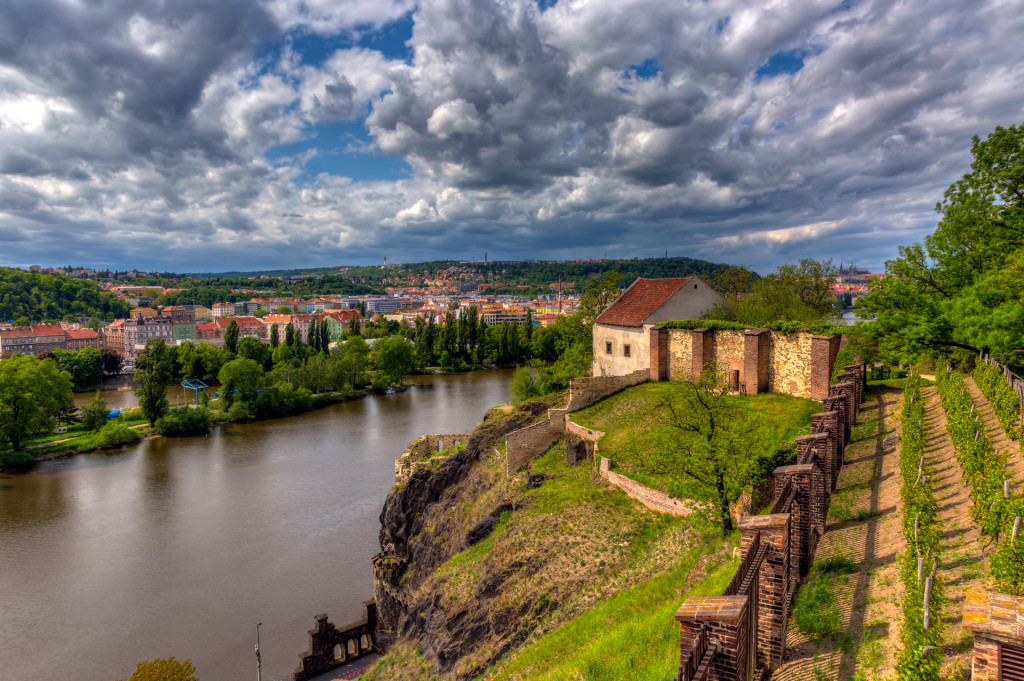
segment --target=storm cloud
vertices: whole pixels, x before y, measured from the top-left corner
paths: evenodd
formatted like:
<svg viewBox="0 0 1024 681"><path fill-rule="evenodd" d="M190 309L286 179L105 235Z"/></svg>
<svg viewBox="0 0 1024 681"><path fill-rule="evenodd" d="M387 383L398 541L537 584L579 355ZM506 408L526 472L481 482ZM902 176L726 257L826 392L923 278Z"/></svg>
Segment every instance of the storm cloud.
<svg viewBox="0 0 1024 681"><path fill-rule="evenodd" d="M753 265L763 271L799 257L832 257L874 267L935 227L934 206L947 185L968 170L970 138L1024 118L1024 15L1018 2L890 1L667 2L663 0L562 0L540 6L532 0L310 1L74 2L70 0L0 0L0 264L72 264L195 271L453 257L558 258L682 255ZM383 44L398 27L407 27L400 46Z"/></svg>

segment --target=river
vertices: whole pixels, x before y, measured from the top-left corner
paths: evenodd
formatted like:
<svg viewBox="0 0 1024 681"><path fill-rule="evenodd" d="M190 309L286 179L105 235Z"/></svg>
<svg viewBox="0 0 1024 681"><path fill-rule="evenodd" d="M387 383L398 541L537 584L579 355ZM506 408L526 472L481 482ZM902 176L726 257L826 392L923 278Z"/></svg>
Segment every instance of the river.
<svg viewBox="0 0 1024 681"><path fill-rule="evenodd" d="M427 432L469 432L482 418L487 408L509 400L510 371L415 377L420 386L400 394L370 397L285 419L218 427L208 437L152 440L124 450L39 463L28 473L0 473L0 678L75 679L83 681L112 681L129 677L138 660L160 657L192 658L201 681L237 681L256 678L255 625L260 620L264 679L281 679L295 668L317 613L325 612L339 626L360 618L362 601L372 598L371 556L378 551L379 512L394 479L394 461L410 441Z"/></svg>

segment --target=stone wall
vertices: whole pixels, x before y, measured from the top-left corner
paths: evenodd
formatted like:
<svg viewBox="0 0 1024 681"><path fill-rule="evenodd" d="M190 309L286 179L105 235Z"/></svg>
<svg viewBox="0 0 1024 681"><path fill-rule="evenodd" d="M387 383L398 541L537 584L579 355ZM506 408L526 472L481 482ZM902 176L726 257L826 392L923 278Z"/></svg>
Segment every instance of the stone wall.
<svg viewBox="0 0 1024 681"><path fill-rule="evenodd" d="M525 428L509 433L506 437L506 458L507 474L512 475L535 458L543 453L556 441L561 437L565 427L565 416L554 416L549 413L548 418Z"/></svg>
<svg viewBox="0 0 1024 681"><path fill-rule="evenodd" d="M713 361L725 379L747 393L773 392L820 400L828 395L827 391L840 339L813 335L803 332L788 334L764 330L740 330L668 329L668 376L677 379L694 378ZM663 332L652 330L651 334Z"/></svg>
<svg viewBox="0 0 1024 681"><path fill-rule="evenodd" d="M669 339L669 377L674 379L678 375L689 377L691 369L692 343L692 331L681 329L668 329Z"/></svg>
<svg viewBox="0 0 1024 681"><path fill-rule="evenodd" d="M649 380L649 369L645 367L622 376L602 376L575 378L570 379L570 390L569 401L565 409L569 412L576 411L597 402L614 393Z"/></svg>
<svg viewBox="0 0 1024 681"><path fill-rule="evenodd" d="M395 462L396 484L408 478L416 468L415 464L429 457L436 452L452 448L458 445L465 445L468 441L471 434L430 434L422 436L408 446L406 450Z"/></svg>
<svg viewBox="0 0 1024 681"><path fill-rule="evenodd" d="M770 333L768 380L769 392L783 393L803 397L810 397L811 369L811 334L799 333L785 335L774 331Z"/></svg>
<svg viewBox="0 0 1024 681"><path fill-rule="evenodd" d="M610 471L610 462L607 458L601 457L600 462L600 475L611 484L621 489L629 496L637 500L645 506L655 511L678 516L686 516L692 513L696 508L695 502L675 499L662 492L647 487L623 475Z"/></svg>

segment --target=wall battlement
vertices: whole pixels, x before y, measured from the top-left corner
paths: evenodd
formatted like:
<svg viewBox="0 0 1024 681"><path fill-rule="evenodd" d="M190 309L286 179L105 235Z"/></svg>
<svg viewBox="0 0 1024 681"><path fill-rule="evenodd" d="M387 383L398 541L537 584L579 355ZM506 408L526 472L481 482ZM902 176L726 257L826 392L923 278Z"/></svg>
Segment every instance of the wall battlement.
<svg viewBox="0 0 1024 681"><path fill-rule="evenodd" d="M827 411L812 418L815 433L797 438L798 463L774 470L775 502L769 515L749 516L740 519L742 562L734 578L721 596L686 599L675 616L681 631L681 661L676 681L714 680L744 681L757 671L769 672L779 664L785 651L786 629L792 598L799 583L809 572L818 542L823 532L830 499L849 439L849 431L855 421L867 373L862 365L846 367L839 383L829 387Z"/></svg>

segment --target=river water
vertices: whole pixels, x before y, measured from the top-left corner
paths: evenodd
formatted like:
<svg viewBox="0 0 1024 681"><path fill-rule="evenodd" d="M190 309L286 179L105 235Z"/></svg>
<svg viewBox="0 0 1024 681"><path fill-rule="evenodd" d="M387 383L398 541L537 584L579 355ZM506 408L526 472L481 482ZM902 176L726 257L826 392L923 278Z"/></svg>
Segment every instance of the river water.
<svg viewBox="0 0 1024 681"><path fill-rule="evenodd" d="M138 660L160 657L192 658L201 681L237 681L256 678L255 625L260 620L264 679L280 679L295 669L317 613L326 612L339 627L361 617L361 602L373 597L370 558L378 550L379 512L394 479L394 461L412 439L429 432L469 432L482 418L487 408L508 401L510 371L415 378L421 385L401 394L369 397L291 418L216 428L208 437L152 440L124 450L40 463L26 473L0 473L0 679L76 679L80 681L112 681L129 677Z"/></svg>

